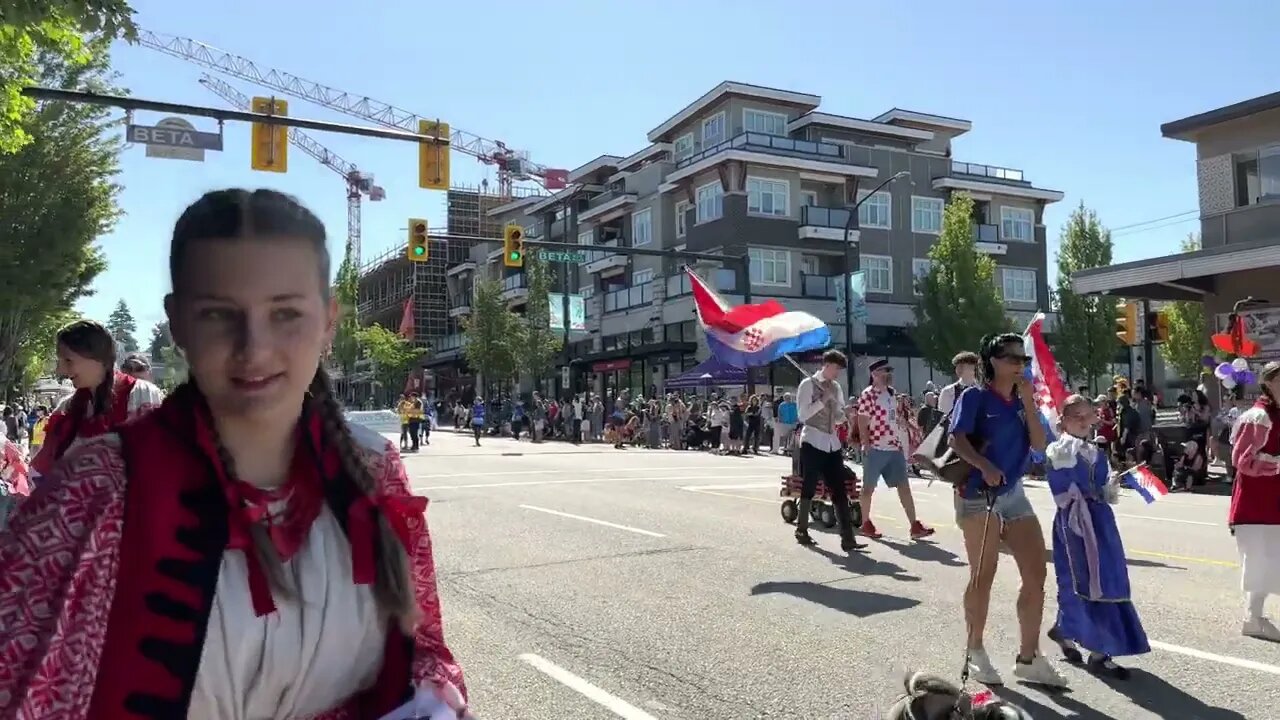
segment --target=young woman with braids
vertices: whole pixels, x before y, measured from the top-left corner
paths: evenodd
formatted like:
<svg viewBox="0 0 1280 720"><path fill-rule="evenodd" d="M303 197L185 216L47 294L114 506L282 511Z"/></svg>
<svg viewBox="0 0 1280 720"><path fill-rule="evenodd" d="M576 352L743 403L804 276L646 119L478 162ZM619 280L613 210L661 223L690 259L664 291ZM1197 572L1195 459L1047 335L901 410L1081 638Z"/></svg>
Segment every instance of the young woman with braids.
<svg viewBox="0 0 1280 720"><path fill-rule="evenodd" d="M1244 411L1231 429L1230 440L1232 463L1236 470L1228 521L1241 557L1241 583L1247 598L1247 613L1241 630L1244 636L1280 642L1280 629L1264 615L1265 601L1270 596L1280 595L1280 362L1268 362L1259 375L1261 394L1254 406Z"/></svg>
<svg viewBox="0 0 1280 720"><path fill-rule="evenodd" d="M1034 400L1033 387L1024 372L1029 361L1021 335L1008 333L984 338L980 355L984 383L964 390L953 411L950 441L956 452L974 468L966 483L956 486L955 515L963 535L971 577L964 594L964 611L968 630L969 672L976 681L991 685L1003 683L1000 674L992 664L983 644L985 628L1002 539L1009 546L1022 579L1016 606L1021 644L1013 668L1014 675L1028 682L1065 688L1066 681L1039 651L1039 638L1044 609L1046 572L1044 535L1038 519L1021 483L1028 469L1032 451L1045 452L1047 435Z"/></svg>
<svg viewBox="0 0 1280 720"><path fill-rule="evenodd" d="M39 451L32 460L32 468L37 475L48 475L57 461L78 443L106 432L125 421L155 408L163 401L163 394L155 385L115 369L116 355L115 341L105 326L90 320L80 320L67 325L58 332L56 340L58 374L71 380L76 392L56 408L49 418L45 430L45 439Z"/></svg>
<svg viewBox="0 0 1280 720"><path fill-rule="evenodd" d="M408 704L415 718L467 718L461 672L444 642L430 541L424 519L425 499L412 497L397 449L379 434L347 424L319 361L333 334L339 310L329 292L330 264L322 222L293 199L271 190L210 192L188 208L175 225L169 258L173 291L164 301L174 339L189 361L190 379L153 412L72 450L13 516L0 541L0 705L0 719L93 720L184 718L199 720L377 719Z"/></svg>

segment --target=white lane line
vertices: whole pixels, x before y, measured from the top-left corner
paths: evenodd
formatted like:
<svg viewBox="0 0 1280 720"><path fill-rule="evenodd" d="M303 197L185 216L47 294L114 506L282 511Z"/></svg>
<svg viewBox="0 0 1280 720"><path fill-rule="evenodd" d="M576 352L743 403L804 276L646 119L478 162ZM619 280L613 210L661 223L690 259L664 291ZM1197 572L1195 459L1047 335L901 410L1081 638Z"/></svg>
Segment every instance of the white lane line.
<svg viewBox="0 0 1280 720"><path fill-rule="evenodd" d="M760 489L779 489L781 485L780 482L719 485L683 486L679 489L692 491L711 490L737 490Z"/></svg>
<svg viewBox="0 0 1280 720"><path fill-rule="evenodd" d="M519 655L519 659L545 675L580 694L595 703L603 707L624 720L658 720L653 716L647 713L576 675L535 654L527 653Z"/></svg>
<svg viewBox="0 0 1280 720"><path fill-rule="evenodd" d="M693 488L685 487L679 489L696 493L715 496L755 502L772 504L777 505L781 500L767 499L736 494Z"/></svg>
<svg viewBox="0 0 1280 720"><path fill-rule="evenodd" d="M1275 675L1280 675L1280 667L1256 661L1221 655L1183 646L1175 645L1154 640L1148 640L1152 648L1200 659L1245 669L1258 671Z"/></svg>
<svg viewBox="0 0 1280 720"><path fill-rule="evenodd" d="M648 465L643 467L593 468L585 468L583 472L619 473L652 471L656 469L673 471L694 470L714 471L718 470L731 471L733 467L719 468L705 465L691 466L658 466ZM563 474L566 469L548 469L486 472L473 472L438 474L432 474L432 478L477 477L508 476L558 474Z"/></svg>
<svg viewBox="0 0 1280 720"><path fill-rule="evenodd" d="M1196 521L1173 518L1150 516L1119 513L1115 513L1116 517L1121 517L1141 520L1161 522L1166 522L1224 528L1226 528L1226 522L1214 522Z"/></svg>
<svg viewBox="0 0 1280 720"><path fill-rule="evenodd" d="M421 485L414 482L413 489L422 491L487 488L513 487L572 484L587 484L663 480L681 479L670 475L657 476L594 478L578 478L554 480L539 480L453 485ZM712 477L704 478L687 478L683 479L717 479ZM738 476L741 477L773 477L763 475L759 476Z"/></svg>
<svg viewBox="0 0 1280 720"><path fill-rule="evenodd" d="M563 512L531 505L519 505L520 508L577 520L656 538L664 538L666 535L659 533L588 517Z"/></svg>

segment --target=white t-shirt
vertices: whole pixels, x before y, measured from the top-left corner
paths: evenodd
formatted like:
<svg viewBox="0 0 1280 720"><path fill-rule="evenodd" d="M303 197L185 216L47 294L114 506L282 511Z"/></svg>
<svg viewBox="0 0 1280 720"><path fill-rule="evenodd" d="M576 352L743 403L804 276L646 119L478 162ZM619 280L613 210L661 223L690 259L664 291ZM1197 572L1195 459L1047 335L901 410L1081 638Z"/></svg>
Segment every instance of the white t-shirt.
<svg viewBox="0 0 1280 720"><path fill-rule="evenodd" d="M963 390L976 385L976 382L968 383L959 380L944 387L940 393L937 407L944 417L951 412L954 407L956 399Z"/></svg>

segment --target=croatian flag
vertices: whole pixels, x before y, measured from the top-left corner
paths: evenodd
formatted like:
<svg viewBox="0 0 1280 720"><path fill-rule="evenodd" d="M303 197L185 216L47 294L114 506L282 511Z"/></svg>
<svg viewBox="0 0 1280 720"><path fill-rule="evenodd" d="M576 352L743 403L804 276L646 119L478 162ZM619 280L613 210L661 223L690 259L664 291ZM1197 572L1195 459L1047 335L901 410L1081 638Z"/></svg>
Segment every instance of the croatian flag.
<svg viewBox="0 0 1280 720"><path fill-rule="evenodd" d="M1023 337L1024 348L1030 359L1025 371L1035 390L1035 402L1040 411L1042 422L1052 435L1060 420L1060 410L1068 395L1058 369L1058 365L1043 335L1042 329L1045 318L1044 313L1037 313L1025 331Z"/></svg>
<svg viewBox="0 0 1280 720"><path fill-rule="evenodd" d="M788 311L774 299L762 303L731 307L687 267L699 322L706 334L708 345L714 357L724 364L741 368L764 366L792 352L802 352L827 347L831 342L830 332L825 323L809 313Z"/></svg>
<svg viewBox="0 0 1280 720"><path fill-rule="evenodd" d="M1122 477L1123 482L1129 487L1133 489L1144 499L1148 505L1168 495L1169 491L1165 483L1145 465L1138 465L1126 472Z"/></svg>

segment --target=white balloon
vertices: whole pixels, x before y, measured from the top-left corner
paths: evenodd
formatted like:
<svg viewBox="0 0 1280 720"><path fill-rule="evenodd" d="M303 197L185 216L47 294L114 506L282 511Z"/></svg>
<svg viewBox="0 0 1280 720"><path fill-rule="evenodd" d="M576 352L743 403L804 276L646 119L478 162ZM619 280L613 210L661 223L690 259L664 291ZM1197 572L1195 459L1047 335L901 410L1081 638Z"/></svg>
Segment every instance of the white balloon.
<svg viewBox="0 0 1280 720"><path fill-rule="evenodd" d="M1237 384L1234 378L1228 377L1221 380L1223 387L1229 390L1233 389Z"/></svg>
<svg viewBox="0 0 1280 720"><path fill-rule="evenodd" d="M1244 371L1249 369L1248 359L1239 357L1234 359L1231 364L1233 369L1237 371Z"/></svg>

